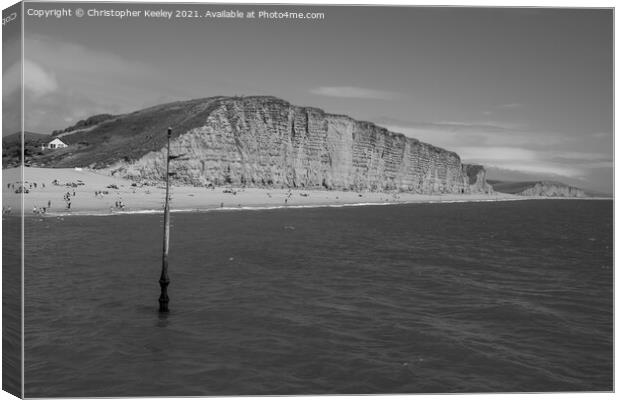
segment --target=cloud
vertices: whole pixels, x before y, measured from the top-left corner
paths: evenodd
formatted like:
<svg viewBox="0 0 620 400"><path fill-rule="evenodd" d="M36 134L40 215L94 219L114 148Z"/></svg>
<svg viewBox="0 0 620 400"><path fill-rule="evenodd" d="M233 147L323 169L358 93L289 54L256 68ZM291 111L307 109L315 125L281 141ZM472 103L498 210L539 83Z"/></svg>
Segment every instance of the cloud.
<svg viewBox="0 0 620 400"><path fill-rule="evenodd" d="M25 65L26 87L25 103L28 113L25 117L25 130L47 133L55 129L65 128L81 119L100 113L110 113L114 114L134 111L141 108L143 104L153 101L165 93L178 98L187 98L164 79L168 72L158 70L156 66L95 48L39 35L27 35L24 44L26 57L28 61Z"/></svg>
<svg viewBox="0 0 620 400"><path fill-rule="evenodd" d="M562 176L576 178L584 176L583 169L569 163L555 161L549 158L546 153L530 149L513 147L467 147L459 149L459 153L463 160L476 162L488 166L533 174Z"/></svg>
<svg viewBox="0 0 620 400"><path fill-rule="evenodd" d="M583 161L589 161L587 162L596 161L598 162L603 161L611 161L610 154L591 152L562 151L551 151L546 153L549 158L576 162Z"/></svg>
<svg viewBox="0 0 620 400"><path fill-rule="evenodd" d="M399 93L358 87L344 86L335 86L333 87L323 86L311 90L310 92L317 95L333 97L367 99L386 100L393 100L400 97Z"/></svg>
<svg viewBox="0 0 620 400"><path fill-rule="evenodd" d="M459 153L463 159L494 161L496 160L511 161L531 161L536 160L537 156L536 152L528 149L511 147L463 147L459 149Z"/></svg>
<svg viewBox="0 0 620 400"><path fill-rule="evenodd" d="M96 48L88 47L67 41L61 41L34 34L25 36L24 53L26 58L55 71L68 71L79 74L88 73L90 78L98 76L102 78L112 75L117 77L126 76L130 79L147 76L153 74L153 68L148 64L124 58L111 52L97 50Z"/></svg>
<svg viewBox="0 0 620 400"><path fill-rule="evenodd" d="M614 165L614 161L598 161L596 162L591 162L583 164L580 166L582 167L590 169L613 169Z"/></svg>
<svg viewBox="0 0 620 400"><path fill-rule="evenodd" d="M457 151L460 148L469 146L526 147L535 143L538 146L548 146L566 142L566 136L553 133L540 133L528 131L524 126L517 124L502 124L492 121L485 121L469 123L461 122L411 122L388 118L379 118L377 122L392 131L402 133L410 137L442 147Z"/></svg>
<svg viewBox="0 0 620 400"><path fill-rule="evenodd" d="M528 127L522 124L513 124L488 120L464 122L460 121L438 121L434 122L420 121L412 121L390 117L381 116L375 119L376 123L387 125L394 125L409 128L425 128L440 131L448 130L452 131L485 132L513 132L517 130L522 130Z"/></svg>
<svg viewBox="0 0 620 400"><path fill-rule="evenodd" d="M29 60L24 59L24 88L30 92L34 97L41 97L54 91L58 88L58 84L54 76L44 70L41 66Z"/></svg>
<svg viewBox="0 0 620 400"><path fill-rule="evenodd" d="M484 165L486 165L504 169L517 171L534 174L540 177L551 176L564 177L576 179L581 179L585 176L584 172L580 169L564 165L542 162L530 162L525 164L519 163L514 163L503 161L499 164L491 162Z"/></svg>
<svg viewBox="0 0 620 400"><path fill-rule="evenodd" d="M498 105L497 108L502 109L514 109L519 108L523 106L521 103L516 103L510 103Z"/></svg>
<svg viewBox="0 0 620 400"><path fill-rule="evenodd" d="M504 169L518 171L532 174L549 175L579 179L584 178L590 169L603 168L613 168L613 161L610 154L589 152L561 151L550 151L537 148L532 149L516 147L493 147L482 146L478 147L461 147L456 151L464 160Z"/></svg>
<svg viewBox="0 0 620 400"><path fill-rule="evenodd" d="M460 155L464 162L478 163L490 167L505 170L517 171L539 179L546 177L581 179L589 175L594 168L611 168L613 161L612 152L598 151L574 151L584 145L580 140L585 139L556 132L543 132L530 129L525 125L500 123L495 121L461 122L457 121L423 122L407 121L384 117L377 120L388 129L455 152Z"/></svg>
<svg viewBox="0 0 620 400"><path fill-rule="evenodd" d="M21 126L21 94L22 70L22 63L17 63L10 65L4 73L3 88L3 134L6 135L19 130ZM58 83L54 75L48 72L38 64L26 58L23 62L24 82L24 89L26 98L36 101L40 101L44 97L57 91L58 87Z"/></svg>

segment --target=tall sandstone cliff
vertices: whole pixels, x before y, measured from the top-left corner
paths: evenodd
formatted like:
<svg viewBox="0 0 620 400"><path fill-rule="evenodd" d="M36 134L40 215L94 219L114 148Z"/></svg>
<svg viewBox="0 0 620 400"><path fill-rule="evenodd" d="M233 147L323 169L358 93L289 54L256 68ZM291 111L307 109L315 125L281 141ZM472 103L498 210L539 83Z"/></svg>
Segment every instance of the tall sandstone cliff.
<svg viewBox="0 0 620 400"><path fill-rule="evenodd" d="M319 109L295 106L274 97L221 97L204 100L208 106L200 119L193 116L193 126L187 126L171 140L172 154L185 154L182 160L173 161L174 180L179 184L203 186L224 184L254 186L359 190L398 190L421 193L458 193L487 192L492 190L485 180L484 167L463 165L457 154L387 130L368 122L360 122L346 116L329 114ZM133 158L120 158L110 165L111 173L137 180L160 181L165 173L165 146ZM177 102L174 107L181 107Z"/></svg>

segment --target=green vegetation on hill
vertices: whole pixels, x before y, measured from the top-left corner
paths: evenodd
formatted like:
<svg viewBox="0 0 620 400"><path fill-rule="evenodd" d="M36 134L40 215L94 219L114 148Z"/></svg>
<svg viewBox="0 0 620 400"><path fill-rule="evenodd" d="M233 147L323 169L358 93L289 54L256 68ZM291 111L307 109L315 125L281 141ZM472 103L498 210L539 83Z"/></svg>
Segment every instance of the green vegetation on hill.
<svg viewBox="0 0 620 400"><path fill-rule="evenodd" d="M21 156L21 146L22 136L20 131L2 138L2 167L5 168L18 166L20 164ZM33 159L43 154L41 150L41 145L49 142L51 137L48 135L30 132L24 132L24 152L25 162L28 163Z"/></svg>
<svg viewBox="0 0 620 400"><path fill-rule="evenodd" d="M114 116L110 114L100 114L88 118L85 120L80 120L74 125L63 130L56 130L52 132L52 136L56 136L62 133L68 132L76 130L88 128L99 124L107 120L114 118Z"/></svg>
<svg viewBox="0 0 620 400"><path fill-rule="evenodd" d="M70 146L66 148L48 152L39 157L36 161L38 165L42 166L63 168L68 167L86 167L103 168L119 160L128 161L136 160L149 152L158 150L165 146L167 127L174 127L173 138L193 128L204 125L211 111L220 104L216 101L219 97L177 102L160 105L127 114L102 118L98 125L91 125L90 129L80 130L86 127L85 123L75 125L60 138ZM70 131L77 127L76 134ZM98 118L90 117L87 121Z"/></svg>

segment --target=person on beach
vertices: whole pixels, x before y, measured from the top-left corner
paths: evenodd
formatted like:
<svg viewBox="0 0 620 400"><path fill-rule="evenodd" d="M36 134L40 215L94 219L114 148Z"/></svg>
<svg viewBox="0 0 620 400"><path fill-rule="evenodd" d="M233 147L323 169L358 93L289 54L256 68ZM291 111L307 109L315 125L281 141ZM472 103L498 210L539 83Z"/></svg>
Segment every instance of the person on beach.
<svg viewBox="0 0 620 400"><path fill-rule="evenodd" d="M47 207L48 209L51 208L51 200L48 200L48 206Z"/></svg>

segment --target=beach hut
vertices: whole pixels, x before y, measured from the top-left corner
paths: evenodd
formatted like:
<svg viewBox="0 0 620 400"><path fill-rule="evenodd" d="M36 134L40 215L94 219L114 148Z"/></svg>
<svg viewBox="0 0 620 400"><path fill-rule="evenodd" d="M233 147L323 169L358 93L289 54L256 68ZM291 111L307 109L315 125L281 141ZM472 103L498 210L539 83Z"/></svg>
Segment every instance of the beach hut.
<svg viewBox="0 0 620 400"><path fill-rule="evenodd" d="M45 145L45 148L50 149L66 148L68 146L64 142L57 138L55 138L55 139Z"/></svg>

